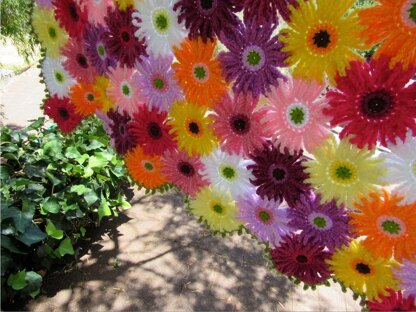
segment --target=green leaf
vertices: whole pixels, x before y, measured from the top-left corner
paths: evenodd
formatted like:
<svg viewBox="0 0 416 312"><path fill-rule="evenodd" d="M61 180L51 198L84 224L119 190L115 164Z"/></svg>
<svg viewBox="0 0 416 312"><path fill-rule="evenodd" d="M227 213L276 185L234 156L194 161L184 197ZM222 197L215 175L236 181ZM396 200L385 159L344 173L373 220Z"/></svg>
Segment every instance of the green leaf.
<svg viewBox="0 0 416 312"><path fill-rule="evenodd" d="M42 276L37 273L33 271L28 271L30 272L26 272L25 279L26 283L27 281L27 286L25 287L24 292L29 294L32 298L34 298L39 294L41 285L42 285Z"/></svg>
<svg viewBox="0 0 416 312"><path fill-rule="evenodd" d="M72 159L76 159L82 156L75 146L71 146L66 149L65 154L66 157Z"/></svg>
<svg viewBox="0 0 416 312"><path fill-rule="evenodd" d="M84 195L84 198L88 205L91 205L95 203L99 198L95 192L93 191L90 192Z"/></svg>
<svg viewBox="0 0 416 312"><path fill-rule="evenodd" d="M11 252L19 254L27 254L24 252L20 251L9 237L4 235L1 235L1 247L6 249L10 251Z"/></svg>
<svg viewBox="0 0 416 312"><path fill-rule="evenodd" d="M99 168L103 167L109 162L102 154L96 153L95 156L91 156L89 160L88 166L91 168Z"/></svg>
<svg viewBox="0 0 416 312"><path fill-rule="evenodd" d="M11 160L18 160L18 158L15 154L11 153L4 153L2 152L1 156L6 159Z"/></svg>
<svg viewBox="0 0 416 312"><path fill-rule="evenodd" d="M42 209L47 212L53 213L54 214L59 212L61 207L61 206L56 198L48 197L45 202L41 204L41 209Z"/></svg>
<svg viewBox="0 0 416 312"><path fill-rule="evenodd" d="M35 224L31 223L26 229L24 233L16 237L19 241L23 242L25 245L30 246L43 240L48 236L38 228Z"/></svg>
<svg viewBox="0 0 416 312"><path fill-rule="evenodd" d="M46 232L47 234L55 239L59 240L63 238L63 231L61 230L56 229L56 228L52 221L48 219L47 221Z"/></svg>
<svg viewBox="0 0 416 312"><path fill-rule="evenodd" d="M56 155L61 153L62 149L62 147L61 142L57 141L58 140L54 140L46 143L43 147L43 151L44 155L52 156L56 156Z"/></svg>
<svg viewBox="0 0 416 312"><path fill-rule="evenodd" d="M88 154L82 154L81 156L76 158L75 161L76 161L81 165L89 158Z"/></svg>
<svg viewBox="0 0 416 312"><path fill-rule="evenodd" d="M46 172L45 174L49 181L55 186L61 184L63 181L57 178L56 176L49 172Z"/></svg>
<svg viewBox="0 0 416 312"><path fill-rule="evenodd" d="M19 272L15 274L10 274L10 275L7 281L8 286L10 286L15 290L20 290L26 287L27 283L28 284L25 279L26 275L26 274L25 270Z"/></svg>
<svg viewBox="0 0 416 312"><path fill-rule="evenodd" d="M33 216L33 212L29 211L27 212L23 212L13 207L7 207L1 210L1 219L4 220L2 219L12 218L13 220L14 226L17 231L21 233L23 233L27 227L31 224Z"/></svg>
<svg viewBox="0 0 416 312"><path fill-rule="evenodd" d="M90 188L88 188L81 184L77 185L73 185L70 189L69 192L73 193L77 193L77 195L82 195L92 191Z"/></svg>
<svg viewBox="0 0 416 312"><path fill-rule="evenodd" d="M36 130L38 129L44 124L45 120L45 118L43 117L41 117L39 118L32 123L26 128Z"/></svg>
<svg viewBox="0 0 416 312"><path fill-rule="evenodd" d="M24 171L29 178L38 177L44 177L45 173L45 169L43 167L30 165L26 165L24 168Z"/></svg>
<svg viewBox="0 0 416 312"><path fill-rule="evenodd" d="M15 153L19 149L17 145L13 144L6 144L2 145L1 149L2 153Z"/></svg>
<svg viewBox="0 0 416 312"><path fill-rule="evenodd" d="M1 165L0 166L0 179L3 180L10 178L10 177L12 174L13 170L7 165L3 164Z"/></svg>
<svg viewBox="0 0 416 312"><path fill-rule="evenodd" d="M86 150L89 151L96 149L100 149L99 148L104 146L104 144L95 139L93 139L90 144L86 147Z"/></svg>
<svg viewBox="0 0 416 312"><path fill-rule="evenodd" d="M20 186L32 184L36 183L36 182L29 179L23 178L19 178L15 180L14 179L14 183L16 186Z"/></svg>
<svg viewBox="0 0 416 312"><path fill-rule="evenodd" d="M103 195L102 197L101 195L101 203L98 209L99 221L100 223L102 218L102 217L107 216L111 216L111 209L110 209L106 200Z"/></svg>
<svg viewBox="0 0 416 312"><path fill-rule="evenodd" d="M71 240L69 238L65 238L60 244L57 250L58 250L59 255L62 257L66 255L66 254L70 255L74 255L74 251Z"/></svg>
<svg viewBox="0 0 416 312"><path fill-rule="evenodd" d="M84 237L86 233L86 229L84 227L80 227L81 236Z"/></svg>
<svg viewBox="0 0 416 312"><path fill-rule="evenodd" d="M94 173L93 169L90 167L86 167L83 175L83 178L90 178Z"/></svg>

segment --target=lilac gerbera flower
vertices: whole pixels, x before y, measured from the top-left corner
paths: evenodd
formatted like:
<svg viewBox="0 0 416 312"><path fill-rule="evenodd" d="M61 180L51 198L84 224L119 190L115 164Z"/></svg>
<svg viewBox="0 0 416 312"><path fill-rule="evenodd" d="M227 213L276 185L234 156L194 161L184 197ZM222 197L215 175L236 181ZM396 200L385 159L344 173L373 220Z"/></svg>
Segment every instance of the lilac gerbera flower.
<svg viewBox="0 0 416 312"><path fill-rule="evenodd" d="M334 249L348 243L352 238L350 234L351 230L351 227L348 222L350 218L347 214L347 210L342 206L337 208L336 201L321 204L321 199L320 195L308 194L310 195L302 195L300 201L289 210L289 215L291 219L289 224L297 229L301 229L300 238L305 242L309 241L317 244L324 245L331 251L336 250Z"/></svg>
<svg viewBox="0 0 416 312"><path fill-rule="evenodd" d="M303 163L305 159L302 157L303 151L296 151L292 156L285 147L282 153L279 146L276 148L269 142L263 145L263 148L254 150L250 157L256 163L247 167L253 174L255 179L249 181L257 188L256 193L262 198L272 199L282 201L285 199L289 206L294 206L302 194L306 194L310 189L310 185L304 182L310 176L305 172Z"/></svg>
<svg viewBox="0 0 416 312"><path fill-rule="evenodd" d="M138 72L133 76L141 92L143 99L147 104L150 111L153 107L160 112L164 111L168 111L172 103L177 100L181 100L183 96L180 88L173 77L173 71L171 67L173 56L155 58L152 54L147 58L144 58L141 64L137 65Z"/></svg>
<svg viewBox="0 0 416 312"><path fill-rule="evenodd" d="M95 25L89 24L86 28L84 35L84 49L89 61L95 68L98 74L102 75L107 72L108 66L115 66L116 62L114 58L110 58L103 40L103 35L106 30L101 24Z"/></svg>
<svg viewBox="0 0 416 312"><path fill-rule="evenodd" d="M260 199L256 194L252 194L245 197L240 197L237 203L239 210L237 217L253 235L257 237L259 241L270 243L274 246L277 246L284 236L289 234L293 229L288 224L290 221L287 216L287 208L279 208L279 202Z"/></svg>
<svg viewBox="0 0 416 312"><path fill-rule="evenodd" d="M121 154L125 154L136 146L135 138L129 133L128 129L128 125L131 119L131 118L126 112L120 113L111 109L107 114L111 121L109 125L111 129L111 137L114 142L114 146L117 153Z"/></svg>
<svg viewBox="0 0 416 312"><path fill-rule="evenodd" d="M277 87L279 78L284 78L283 74L279 71L278 67L286 67L285 60L289 54L282 52L283 43L279 41L277 36L271 37L277 25L267 23L260 27L254 20L249 20L235 28L232 33L221 32L220 39L224 44L228 48L229 52L221 52L218 57L225 77L228 82L234 81L233 87L233 91L238 94L251 92L255 98L261 94L266 95L272 85Z"/></svg>
<svg viewBox="0 0 416 312"><path fill-rule="evenodd" d="M404 259L399 269L394 268L394 275L396 279L400 281L399 287L404 290L404 294L406 298L410 296L412 296L416 297L416 262L415 260L411 261Z"/></svg>

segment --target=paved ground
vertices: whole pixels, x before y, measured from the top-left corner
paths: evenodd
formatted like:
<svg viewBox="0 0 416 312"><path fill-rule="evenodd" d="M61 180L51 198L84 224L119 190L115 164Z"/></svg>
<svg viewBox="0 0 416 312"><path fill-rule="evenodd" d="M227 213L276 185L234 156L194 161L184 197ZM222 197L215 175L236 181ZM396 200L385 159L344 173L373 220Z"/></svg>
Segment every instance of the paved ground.
<svg viewBox="0 0 416 312"><path fill-rule="evenodd" d="M21 308L33 311L113 311L129 310L232 311L236 310L259 311L360 311L358 304L353 301L350 293L344 295L338 287L322 287L315 291L305 291L293 285L285 277L279 277L272 271L268 271L260 247L246 237L215 238L184 211L181 195L173 193L149 196L136 191L132 208L118 218L105 223L94 233L92 240L83 247L78 267L67 272L56 272L46 277L44 294ZM1 100L6 114L5 124L24 125L27 121L40 115L39 104L43 96L43 86L38 83L38 69L32 68L21 75L13 78L5 87Z"/></svg>

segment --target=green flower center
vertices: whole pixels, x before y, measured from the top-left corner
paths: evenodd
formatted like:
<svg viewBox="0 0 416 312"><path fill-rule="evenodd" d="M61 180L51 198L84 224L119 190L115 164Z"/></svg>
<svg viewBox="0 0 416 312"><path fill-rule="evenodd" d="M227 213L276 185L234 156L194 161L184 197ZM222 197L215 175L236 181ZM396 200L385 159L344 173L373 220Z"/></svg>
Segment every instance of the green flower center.
<svg viewBox="0 0 416 312"><path fill-rule="evenodd" d="M55 39L57 37L57 33L55 28L53 27L49 27L48 32L49 35L51 39Z"/></svg>
<svg viewBox="0 0 416 312"><path fill-rule="evenodd" d="M416 3L413 3L411 7L408 12L409 12L409 15L410 19L414 20L412 21L416 23Z"/></svg>
<svg viewBox="0 0 416 312"><path fill-rule="evenodd" d="M204 80L206 78L207 72L206 74L206 69L202 66L196 66L194 69L194 73L195 77L199 80Z"/></svg>
<svg viewBox="0 0 416 312"><path fill-rule="evenodd" d="M64 75L60 72L55 72L55 77L57 82L58 81L60 83L62 83L64 80Z"/></svg>
<svg viewBox="0 0 416 312"><path fill-rule="evenodd" d="M105 56L106 50L105 52L105 48L102 44L98 44L100 45L97 45L97 52L101 58L102 57Z"/></svg>
<svg viewBox="0 0 416 312"><path fill-rule="evenodd" d="M146 162L144 165L144 168L149 171L151 171L155 168L154 167L150 162Z"/></svg>
<svg viewBox="0 0 416 312"><path fill-rule="evenodd" d="M92 93L88 93L86 97L89 102L90 100L90 102L94 101L94 95Z"/></svg>
<svg viewBox="0 0 416 312"><path fill-rule="evenodd" d="M391 234L399 234L401 230L400 224L399 224L392 220L385 220L381 225L384 231L385 231Z"/></svg>
<svg viewBox="0 0 416 312"><path fill-rule="evenodd" d="M313 223L319 228L325 228L327 224L326 220L324 219L326 218L320 217L316 217L313 219Z"/></svg>
<svg viewBox="0 0 416 312"><path fill-rule="evenodd" d="M347 180L351 179L352 175L353 175L351 169L345 166L338 166L340 167L336 168L336 173L335 171L337 178L338 178L342 180Z"/></svg>
<svg viewBox="0 0 416 312"><path fill-rule="evenodd" d="M370 269L369 265L368 265L364 263L360 262L361 263L357 263L355 267L358 272L365 275L371 273L371 269Z"/></svg>
<svg viewBox="0 0 416 312"><path fill-rule="evenodd" d="M271 218L269 214L265 211L260 211L259 214L259 218L264 222L268 222L270 219Z"/></svg>
<svg viewBox="0 0 416 312"><path fill-rule="evenodd" d="M163 31L167 29L168 27L168 19L164 14L160 14L156 16L155 20L155 24L157 28L159 31Z"/></svg>
<svg viewBox="0 0 416 312"><path fill-rule="evenodd" d="M218 214L222 214L224 209L223 208L221 205L217 204L215 204L212 208L214 212L216 212Z"/></svg>
<svg viewBox="0 0 416 312"><path fill-rule="evenodd" d="M235 169L231 167L227 166L222 169L222 174L226 179L230 180L234 178L236 174L235 171Z"/></svg>
<svg viewBox="0 0 416 312"><path fill-rule="evenodd" d="M155 78L153 81L153 84L155 88L160 90L163 89L165 84L163 80L159 78Z"/></svg>
<svg viewBox="0 0 416 312"><path fill-rule="evenodd" d="M261 58L260 54L256 51L250 51L247 56L247 61L250 65L255 66L259 64L261 60Z"/></svg>
<svg viewBox="0 0 416 312"><path fill-rule="evenodd" d="M416 177L416 160L415 160L412 165L412 172L415 177Z"/></svg>
<svg viewBox="0 0 416 312"><path fill-rule="evenodd" d="M130 88L127 84L123 84L125 85L122 85L122 92L125 96L129 96L130 94Z"/></svg>
<svg viewBox="0 0 416 312"><path fill-rule="evenodd" d="M289 114L290 114L290 118L293 123L297 125L299 125L303 123L305 119L305 114L304 110L300 107L295 107L293 108L292 108Z"/></svg>

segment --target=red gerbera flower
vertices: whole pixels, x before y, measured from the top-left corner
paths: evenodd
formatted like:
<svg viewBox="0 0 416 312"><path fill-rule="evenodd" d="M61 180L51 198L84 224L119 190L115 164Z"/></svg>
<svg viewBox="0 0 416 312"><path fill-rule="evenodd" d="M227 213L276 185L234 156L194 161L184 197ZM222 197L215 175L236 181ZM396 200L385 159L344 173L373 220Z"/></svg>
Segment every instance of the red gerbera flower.
<svg viewBox="0 0 416 312"><path fill-rule="evenodd" d="M332 117L331 126L340 125L344 127L340 134L341 138L352 134L351 142L361 148L368 144L370 150L379 140L385 147L389 141L395 144L398 137L405 141L407 130L411 129L416 136L416 83L408 84L410 79L416 74L416 68L410 68L405 71L399 63L393 69L389 69L389 59L381 56L378 60L373 59L368 63L362 63L358 61L354 61L344 77L336 76L336 83L337 89L327 92L330 106L322 111Z"/></svg>
<svg viewBox="0 0 416 312"><path fill-rule="evenodd" d="M76 113L75 108L68 98L59 99L56 95L54 97L48 98L44 105L44 113L54 120L57 124L61 131L65 133L70 133L79 124L83 117L80 114Z"/></svg>
<svg viewBox="0 0 416 312"><path fill-rule="evenodd" d="M115 58L120 61L121 65L125 65L130 68L134 67L136 62L141 62L141 56L147 56L145 39L139 40L134 36L137 29L132 23L132 15L133 11L131 6L124 11L121 11L117 8L108 11L108 15L104 19L109 29L104 34L104 42L110 56Z"/></svg>
<svg viewBox="0 0 416 312"><path fill-rule="evenodd" d="M88 22L88 14L86 6L84 4L84 0L54 0L53 4L55 7L55 17L59 22L60 26L66 30L71 37L83 38L82 37L85 27Z"/></svg>
<svg viewBox="0 0 416 312"><path fill-rule="evenodd" d="M122 114L112 109L110 109L107 115L111 119L109 126L111 130L110 134L115 150L120 154L125 154L136 146L135 138L128 132L128 126L132 118L125 112Z"/></svg>
<svg viewBox="0 0 416 312"><path fill-rule="evenodd" d="M288 276L292 276L310 285L314 285L325 282L330 276L329 266L326 262L332 255L328 252L323 250L325 246L314 244L309 241L305 242L301 240L299 235L293 234L289 236L285 236L283 240L278 247L270 251L271 256L277 270L282 273Z"/></svg>
<svg viewBox="0 0 416 312"><path fill-rule="evenodd" d="M409 296L406 298L404 298L401 291L395 291L391 289L388 289L389 295L387 296L380 296L381 302L375 301L367 301L367 305L370 311L416 311L416 306L414 303L414 296Z"/></svg>
<svg viewBox="0 0 416 312"><path fill-rule="evenodd" d="M128 131L135 139L136 143L142 147L144 152L151 155L153 154L162 155L165 151L175 149L175 144L173 140L173 135L169 134L171 127L166 124L167 113L165 112L158 113L156 109L149 110L146 106L140 106L138 113L134 113L133 119L129 126Z"/></svg>

